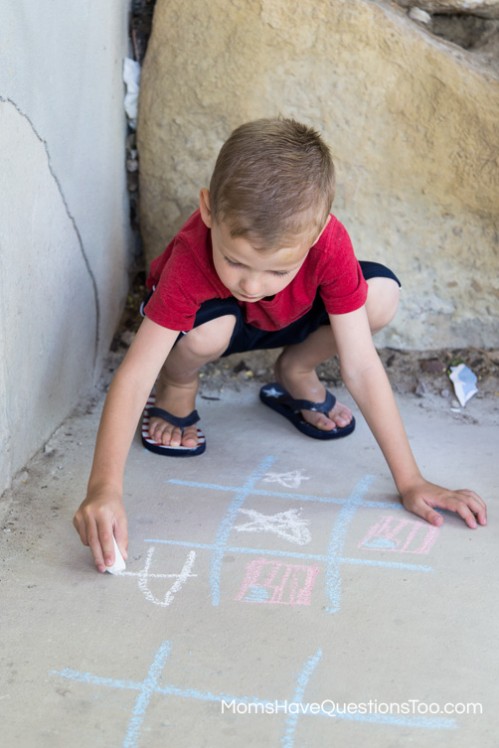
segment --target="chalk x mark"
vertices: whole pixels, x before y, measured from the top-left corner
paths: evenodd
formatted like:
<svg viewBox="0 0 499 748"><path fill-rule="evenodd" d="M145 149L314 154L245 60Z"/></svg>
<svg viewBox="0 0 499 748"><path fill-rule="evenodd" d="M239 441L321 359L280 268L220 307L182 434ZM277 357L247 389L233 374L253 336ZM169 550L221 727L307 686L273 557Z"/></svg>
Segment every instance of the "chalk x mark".
<svg viewBox="0 0 499 748"><path fill-rule="evenodd" d="M268 532L273 533L290 542L300 545L305 545L311 542L311 535L308 527L310 520L305 520L300 517L301 509L292 509L272 515L265 515L257 511L250 509L240 509L239 511L249 517L251 521L244 524L234 526L234 529L239 532Z"/></svg>

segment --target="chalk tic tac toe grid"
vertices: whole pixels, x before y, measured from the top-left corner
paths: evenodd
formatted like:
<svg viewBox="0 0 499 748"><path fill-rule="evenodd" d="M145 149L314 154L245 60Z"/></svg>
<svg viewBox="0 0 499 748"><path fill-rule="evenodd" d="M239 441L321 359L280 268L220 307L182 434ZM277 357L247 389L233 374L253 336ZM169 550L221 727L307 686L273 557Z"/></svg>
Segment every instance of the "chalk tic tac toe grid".
<svg viewBox="0 0 499 748"><path fill-rule="evenodd" d="M232 493L232 499L212 543L193 543L188 541L148 538L144 542L178 546L209 551L212 555L210 566L210 591L213 606L219 606L221 598L221 577L223 558L226 553L233 555L241 554L292 559L302 562L320 562L325 568L325 590L328 601L326 611L333 614L340 612L342 595L341 567L349 564L417 572L431 572L433 567L421 564L343 556L343 549L349 528L359 509L387 509L404 512L403 507L393 502L371 501L364 498L367 491L373 480L372 476L366 475L355 486L347 499L257 488L257 484L263 479L275 462L275 458L270 456L265 458L240 486L233 486L172 479L167 483L208 491ZM229 545L229 537L234 528L235 521L249 496L270 497L288 502L332 504L340 507L333 522L327 549L322 555L288 550L265 549ZM260 590L256 586L255 595Z"/></svg>
<svg viewBox="0 0 499 748"><path fill-rule="evenodd" d="M294 748L299 719L314 717L322 717L330 720L343 719L351 721L402 727L423 728L437 730L451 730L457 727L456 721L449 718L377 714L345 713L331 714L331 707L324 702L323 710L311 712L308 704L304 700L306 688L322 657L320 648L306 660L296 679L294 689L289 695L283 698L271 700L248 696L221 693L217 694L192 688L179 688L172 684L158 685L171 650L171 643L165 640L157 650L152 663L143 681L137 681L104 677L67 668L61 671L52 671L51 675L88 685L138 693L131 711L125 735L120 748L140 748L141 733L151 699L156 695L166 697L170 696L183 698L187 700L229 705L234 702L238 704L268 706L275 709L277 704L281 704L280 711L283 715L284 724L280 742L281 748ZM292 704L293 708L284 708L285 703ZM165 734L166 742L169 737Z"/></svg>
<svg viewBox="0 0 499 748"><path fill-rule="evenodd" d="M148 543L173 545L209 551L212 555L210 569L211 598L213 606L219 606L221 597L221 577L222 563L225 553L291 558L325 565L326 593L329 600L328 613L339 613L341 605L341 567L346 564L363 565L423 572L433 571L430 566L416 564L347 557L342 553L349 526L360 508L397 510L402 508L392 502L370 501L364 498L373 478L367 475L360 480L347 498L339 498L256 488L265 477L276 460L272 457L266 457L240 486L232 486L170 479L169 483L187 487L229 493L232 497L225 515L220 523L213 543L195 543L157 538L144 539ZM294 748L299 720L317 717L333 721L337 719L396 727L453 730L459 727L455 719L440 717L408 716L404 714L362 713L332 713L326 708L312 712L304 699L306 689L322 658L322 650L318 649L306 659L289 694L281 694L272 700L254 696L204 691L194 688L181 688L169 683L160 684L173 643L165 640L157 650L144 680L139 681L106 677L69 668L51 671L51 675L83 684L128 692L135 692L137 696L130 712L125 735L121 744L122 748L139 748L148 707L153 697L178 697L191 701L222 704L260 705L262 709L267 706L275 710L279 703L284 722L280 742L281 748ZM294 551L233 546L228 543L236 518L249 496L271 497L287 501L312 502L336 505L340 508L333 522L328 546L324 554L312 554ZM398 527L391 525L386 537L390 543ZM367 548L372 540L370 531L364 540ZM293 704L293 710L285 711L284 704ZM425 540L422 547L428 547L429 541Z"/></svg>

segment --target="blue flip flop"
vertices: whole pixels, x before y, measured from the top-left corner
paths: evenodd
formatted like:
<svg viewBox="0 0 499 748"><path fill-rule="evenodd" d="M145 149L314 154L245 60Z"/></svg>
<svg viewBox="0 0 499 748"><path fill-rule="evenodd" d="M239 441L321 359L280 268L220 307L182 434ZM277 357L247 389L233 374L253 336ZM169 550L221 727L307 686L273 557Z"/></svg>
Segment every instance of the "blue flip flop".
<svg viewBox="0 0 499 748"><path fill-rule="evenodd" d="M352 433L355 428L355 420L352 415L352 420L348 425L327 431L318 428L304 420L301 414L302 409L327 414L335 406L336 398L327 390L326 397L323 403L315 403L309 400L295 399L278 383L270 383L260 389L260 398L263 403L287 419L302 433L313 438L324 440L330 440L344 437Z"/></svg>
<svg viewBox="0 0 499 748"><path fill-rule="evenodd" d="M196 456L202 454L206 448L206 439L201 429L197 429L198 444L192 448L180 446L171 447L163 445L156 442L149 436L149 423L151 417L159 417L178 427L183 428L197 423L201 418L196 410L192 411L189 415L183 418L178 417L161 408L155 407L155 396L151 395L148 400L143 415L141 435L143 446L148 450L156 454L164 456L181 457Z"/></svg>

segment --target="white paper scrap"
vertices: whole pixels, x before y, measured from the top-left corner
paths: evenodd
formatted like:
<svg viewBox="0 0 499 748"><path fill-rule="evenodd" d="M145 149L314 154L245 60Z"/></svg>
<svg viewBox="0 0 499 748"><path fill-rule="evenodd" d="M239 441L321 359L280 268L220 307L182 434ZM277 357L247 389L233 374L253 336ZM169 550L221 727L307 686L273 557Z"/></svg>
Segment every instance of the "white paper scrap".
<svg viewBox="0 0 499 748"><path fill-rule="evenodd" d="M112 566L106 567L106 572L113 574L118 574L126 569L126 564L116 542L116 541L113 535L114 550L115 552L115 560Z"/></svg>
<svg viewBox="0 0 499 748"><path fill-rule="evenodd" d="M464 364L462 363L455 366L451 366L449 370L449 378L453 383L455 394L462 408L478 391L476 385L477 379L476 374Z"/></svg>
<svg viewBox="0 0 499 748"><path fill-rule="evenodd" d="M123 77L126 88L126 92L124 102L125 111L129 121L130 127L135 130L136 128L138 112L138 104L141 72L141 68L139 63L130 58L125 58L123 68Z"/></svg>

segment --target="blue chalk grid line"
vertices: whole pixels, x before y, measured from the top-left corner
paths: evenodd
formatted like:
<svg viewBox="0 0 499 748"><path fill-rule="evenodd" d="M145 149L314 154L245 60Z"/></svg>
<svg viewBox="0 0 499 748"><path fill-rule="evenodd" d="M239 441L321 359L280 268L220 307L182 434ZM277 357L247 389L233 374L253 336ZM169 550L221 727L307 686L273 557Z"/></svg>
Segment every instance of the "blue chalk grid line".
<svg viewBox="0 0 499 748"><path fill-rule="evenodd" d="M350 496L341 508L332 530L327 556L328 560L326 571L326 587L331 604L327 610L332 613L340 611L341 591L340 559L348 528L363 500L363 496L372 482L372 476L365 476L357 485Z"/></svg>
<svg viewBox="0 0 499 748"><path fill-rule="evenodd" d="M257 467L242 486L232 486L174 479L168 480L170 484L201 489L228 492L236 494L219 526L214 543L195 543L157 538L148 538L143 542L195 548L207 550L213 553L210 571L210 585L212 605L217 607L220 603L220 583L223 558L226 553L269 556L298 559L302 561L320 561L326 564L326 594L329 600L327 613L336 613L340 611L341 603L341 577L340 568L342 564L360 565L408 571L433 572L432 566L420 564L345 557L342 553L348 529L359 508L387 508L394 510L404 508L392 502L367 501L364 497L374 477L366 474L357 484L348 498L325 497L316 495L265 490L255 488L255 484L262 479L275 461L275 457L267 456ZM246 499L249 495L278 498L283 500L306 501L339 505L341 508L333 524L327 554L317 554L227 545L229 536L233 529L235 520Z"/></svg>
<svg viewBox="0 0 499 748"><path fill-rule="evenodd" d="M302 703L303 697L307 686L311 676L322 656L320 648L314 655L307 660L304 667L298 677L296 686L292 701L295 703ZM299 715L296 712L289 715L286 721L285 729L285 733L282 740L282 748L293 748Z"/></svg>
<svg viewBox="0 0 499 748"><path fill-rule="evenodd" d="M192 688L180 688L170 684L159 687L158 683L171 650L171 642L167 640L162 642L143 681L104 677L68 668L50 671L50 675L89 685L101 686L118 690L137 691L137 696L131 711L125 736L121 744L122 748L138 748L142 729L151 700L154 695L172 696L205 702L254 705L274 709L274 713L290 711L285 722L285 730L281 742L282 748L294 748L297 728L299 719L303 717L320 716L330 719L341 719L357 722L366 722L385 725L429 729L455 729L457 725L456 720L448 718L428 717L407 717L398 715L331 712L330 709L312 712L303 701L306 688L314 672L322 657L322 652L319 648L306 662L298 676L292 698L287 700L271 700L248 696L239 696L223 693L217 694ZM321 702L331 704L331 698ZM293 709L286 708L292 703Z"/></svg>
<svg viewBox="0 0 499 748"><path fill-rule="evenodd" d="M233 528L234 522L240 509L248 495L252 494L256 483L262 479L275 460L274 458L269 456L263 460L255 471L251 474L246 482L242 487L237 489L235 497L228 507L227 512L219 527L215 541L210 572L210 583L212 599L212 604L217 607L220 602L220 580L222 568L223 557L226 551L228 538Z"/></svg>

